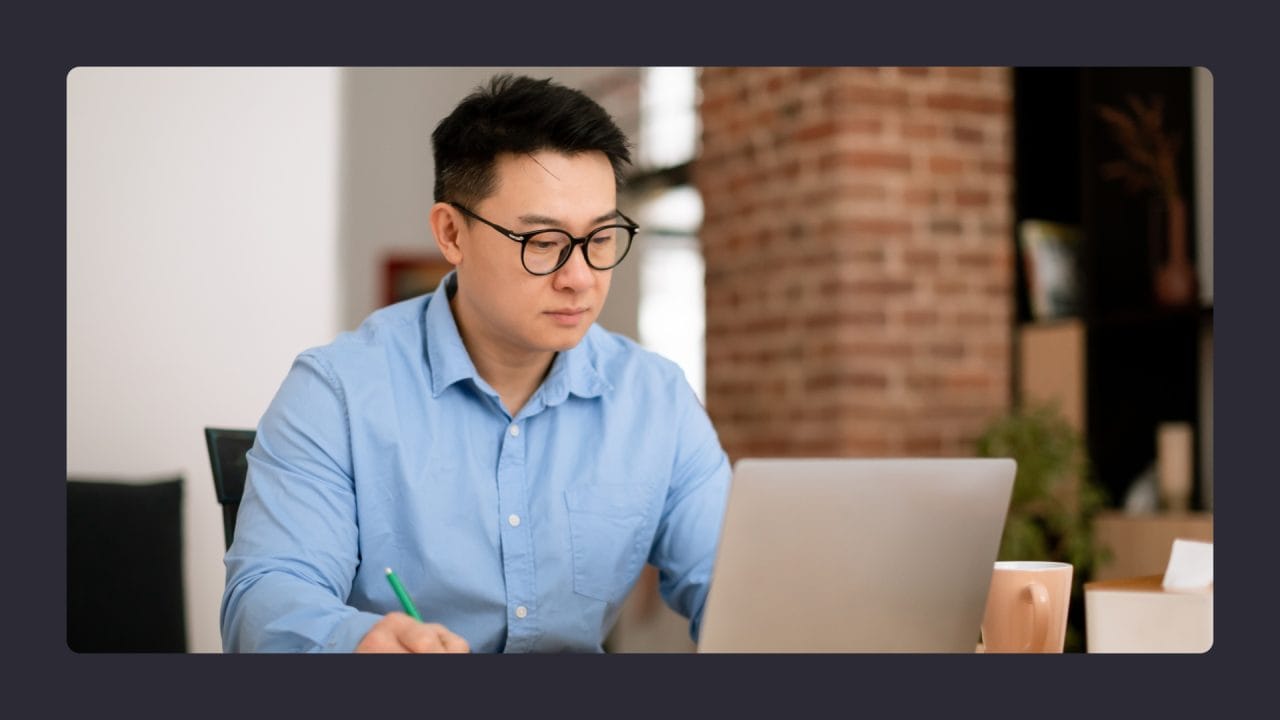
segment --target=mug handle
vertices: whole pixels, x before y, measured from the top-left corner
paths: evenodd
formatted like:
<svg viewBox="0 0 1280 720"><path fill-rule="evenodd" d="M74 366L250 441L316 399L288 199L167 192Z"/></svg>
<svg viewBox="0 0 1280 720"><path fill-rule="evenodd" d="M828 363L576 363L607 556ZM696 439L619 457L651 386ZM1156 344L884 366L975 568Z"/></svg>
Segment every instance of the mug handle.
<svg viewBox="0 0 1280 720"><path fill-rule="evenodd" d="M1033 608L1033 620L1032 633L1023 651L1041 653L1048 645L1049 617L1049 595L1044 585L1034 582L1026 585L1026 591L1031 601Z"/></svg>

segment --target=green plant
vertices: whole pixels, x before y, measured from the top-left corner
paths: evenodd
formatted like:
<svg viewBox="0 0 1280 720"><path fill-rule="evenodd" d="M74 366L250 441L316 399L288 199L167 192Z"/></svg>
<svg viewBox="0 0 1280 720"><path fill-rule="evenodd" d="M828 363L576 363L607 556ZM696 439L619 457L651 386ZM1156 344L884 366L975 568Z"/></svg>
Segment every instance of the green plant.
<svg viewBox="0 0 1280 720"><path fill-rule="evenodd" d="M1055 404L1029 404L991 421L978 439L976 449L980 457L1012 457L1017 463L1015 483L998 556L999 560L1043 560L1065 562L1073 564L1073 585L1065 647L1069 651L1080 651L1083 646L1083 583L1090 579L1097 566L1107 559L1107 551L1093 540L1093 517L1107 503L1106 493L1090 478L1087 450L1080 435L1068 422Z"/></svg>

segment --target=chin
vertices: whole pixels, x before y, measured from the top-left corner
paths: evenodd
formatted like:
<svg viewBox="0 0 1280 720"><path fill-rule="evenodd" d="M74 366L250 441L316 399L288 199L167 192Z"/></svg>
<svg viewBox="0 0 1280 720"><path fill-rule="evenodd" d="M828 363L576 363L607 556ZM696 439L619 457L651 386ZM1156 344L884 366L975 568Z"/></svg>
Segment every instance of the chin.
<svg viewBox="0 0 1280 720"><path fill-rule="evenodd" d="M554 333L544 336L543 341L541 345L548 350L556 352L560 352L567 351L577 346L583 338L589 325L580 330L576 329Z"/></svg>

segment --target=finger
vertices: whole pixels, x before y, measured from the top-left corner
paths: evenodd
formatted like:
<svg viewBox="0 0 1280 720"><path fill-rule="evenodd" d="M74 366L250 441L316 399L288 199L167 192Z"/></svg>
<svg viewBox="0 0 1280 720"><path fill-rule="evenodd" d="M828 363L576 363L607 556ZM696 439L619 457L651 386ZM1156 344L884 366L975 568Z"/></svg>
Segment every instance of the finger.
<svg viewBox="0 0 1280 720"><path fill-rule="evenodd" d="M408 654L412 651L407 648L399 641L394 638L390 638L385 641L376 643L372 646L357 652L369 653L392 654Z"/></svg>
<svg viewBox="0 0 1280 720"><path fill-rule="evenodd" d="M466 653L470 652L469 645L465 639L441 625L440 637L445 652L458 653Z"/></svg>
<svg viewBox="0 0 1280 720"><path fill-rule="evenodd" d="M423 653L443 652L445 648L440 634L444 627L433 623L421 623L404 630L400 637L400 641L407 647L410 652Z"/></svg>
<svg viewBox="0 0 1280 720"><path fill-rule="evenodd" d="M410 651L400 639L401 634L408 628L418 624L413 620L403 613L393 612L386 615L377 622L366 634L356 648L356 652L391 652L406 653Z"/></svg>
<svg viewBox="0 0 1280 720"><path fill-rule="evenodd" d="M356 653L408 653L409 649L405 647L396 634L384 628L374 627L361 641L356 649Z"/></svg>

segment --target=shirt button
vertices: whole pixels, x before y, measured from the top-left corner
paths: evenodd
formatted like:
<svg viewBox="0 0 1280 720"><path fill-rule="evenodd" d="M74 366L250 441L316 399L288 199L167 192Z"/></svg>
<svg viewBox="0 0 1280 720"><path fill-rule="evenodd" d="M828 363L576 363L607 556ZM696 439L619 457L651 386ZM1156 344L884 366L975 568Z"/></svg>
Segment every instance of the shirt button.
<svg viewBox="0 0 1280 720"><path fill-rule="evenodd" d="M518 527L521 521L519 516L515 514L511 514L507 519L509 524L513 527Z"/></svg>
<svg viewBox="0 0 1280 720"><path fill-rule="evenodd" d="M518 606L515 610L515 615L519 618L525 618L528 612L525 606Z"/></svg>
<svg viewBox="0 0 1280 720"><path fill-rule="evenodd" d="M509 429L510 435L514 437L518 437L520 433L519 426L512 424Z"/></svg>

